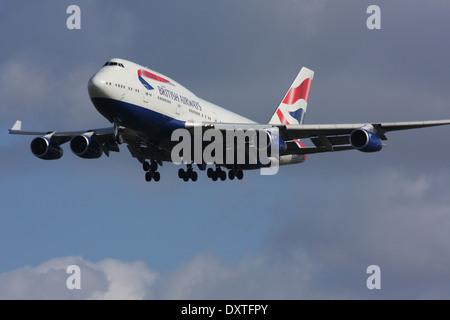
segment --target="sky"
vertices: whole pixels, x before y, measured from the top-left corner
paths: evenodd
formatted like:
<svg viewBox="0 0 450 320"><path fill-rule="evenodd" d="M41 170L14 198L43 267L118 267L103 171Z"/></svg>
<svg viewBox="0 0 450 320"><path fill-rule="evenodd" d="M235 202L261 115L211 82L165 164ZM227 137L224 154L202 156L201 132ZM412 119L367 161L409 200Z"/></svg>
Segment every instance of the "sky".
<svg viewBox="0 0 450 320"><path fill-rule="evenodd" d="M190 1L22 1L0 0L0 299L450 299L450 166L450 126L391 132L384 150L371 154L354 151L309 155L305 163L281 167L277 175L263 176L257 171L246 172L244 181L213 182L201 173L197 182L185 183L177 177L177 165L165 163L161 170L161 182L146 183L141 166L122 144L121 151L92 161L75 157L66 144L61 160L45 161L32 156L29 146L32 137L8 135L8 130L18 118L23 121L23 130L82 130L109 126L109 122L94 109L87 92L87 80L110 58L123 58L139 63L174 79L204 99L262 123L268 121L303 65L315 71L305 123L366 123L450 119L450 80L448 23L450 16L450 4L443 0L420 1L302 0ZM81 30L67 29L67 6L74 4L81 8ZM69 265L80 266L81 289L68 290L66 283ZM368 7L373 4L380 6L381 29L367 29ZM368 266L379 265L381 289L367 289Z"/></svg>

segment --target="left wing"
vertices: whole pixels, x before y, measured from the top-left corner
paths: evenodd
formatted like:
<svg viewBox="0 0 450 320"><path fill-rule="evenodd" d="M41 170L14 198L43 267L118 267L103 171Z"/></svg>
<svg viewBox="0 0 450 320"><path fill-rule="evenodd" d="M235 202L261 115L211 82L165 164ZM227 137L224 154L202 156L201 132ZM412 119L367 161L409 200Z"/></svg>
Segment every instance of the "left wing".
<svg viewBox="0 0 450 320"><path fill-rule="evenodd" d="M386 133L392 131L404 130L436 126L446 125L450 124L450 120L436 120L434 121L398 122L375 123L373 124L362 123L356 124L344 124L294 125L279 126L280 134L283 139L290 141L297 139L308 138L313 142L316 148L289 148L292 153L301 154L324 152L337 151L356 149L367 152L378 151L381 149L381 143L379 148L370 149L371 142L382 142L377 140L387 140Z"/></svg>
<svg viewBox="0 0 450 320"><path fill-rule="evenodd" d="M281 154L307 154L340 151L355 149L366 152L372 152L381 150L382 146L382 141L387 140L386 133L392 131L404 130L445 125L450 125L450 120L437 120L435 121L399 122L373 123L335 124L289 124L285 125L281 124L250 124L228 123L186 123L186 129L193 129L200 126L203 130L214 129L219 130L225 133L228 130L233 131L238 130L273 131L274 127L278 132L276 133L286 144L286 150L282 151ZM316 147L310 147L300 146L299 139L306 139L307 137ZM270 133L273 139L273 132Z"/></svg>
<svg viewBox="0 0 450 320"><path fill-rule="evenodd" d="M309 138L322 135L328 136L343 135L349 135L353 130L369 125L366 123L361 123L357 124L329 124L307 125L303 124L295 125L288 125L284 126L287 135L286 138L291 139ZM379 123L371 124L378 132L383 134L390 131L394 131L411 129L435 126L446 125L450 124L450 120L438 120L436 121L428 121L406 122L399 122Z"/></svg>

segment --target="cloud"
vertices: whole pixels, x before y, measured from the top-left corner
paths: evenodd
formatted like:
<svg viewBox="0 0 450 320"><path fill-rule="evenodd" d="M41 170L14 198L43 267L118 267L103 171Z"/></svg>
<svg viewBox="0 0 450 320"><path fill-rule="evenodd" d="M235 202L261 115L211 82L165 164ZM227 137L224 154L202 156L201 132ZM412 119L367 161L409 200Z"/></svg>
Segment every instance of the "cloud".
<svg viewBox="0 0 450 320"><path fill-rule="evenodd" d="M282 298L291 299L297 296L299 290L308 278L308 271L302 268L303 256L294 254L292 264L288 265L273 262L261 257L243 259L239 264L232 266L222 265L220 260L214 257L206 255L198 255L171 274L162 275L150 270L144 262L124 262L112 259L106 259L97 263L93 263L80 257L68 257L52 259L36 267L24 267L0 275L0 299L7 299L189 299L258 299ZM74 264L80 266L81 289L69 290L66 285L66 280L72 275L65 272L69 266Z"/></svg>
<svg viewBox="0 0 450 320"><path fill-rule="evenodd" d="M100 123L104 125L107 121L100 117L90 102L87 90L87 83L89 78L96 70L89 65L80 65L70 72L60 74L43 64L35 64L32 59L14 57L0 65L2 72L0 76L0 115L1 121L8 121L7 125L13 125L9 123L19 118L23 120L34 120L39 119L40 124L31 124L43 128L27 128L39 130L49 130L44 126L54 126L78 128L82 126L89 130L88 126ZM29 121L24 121L26 126Z"/></svg>
<svg viewBox="0 0 450 320"><path fill-rule="evenodd" d="M320 17L323 16L323 12L326 5L329 6L333 4L328 1L322 0L311 2L301 2L293 0L287 0L289 1L278 2L274 9L277 21L277 26L280 28L284 28L289 31L296 30L299 35L303 35L309 38L317 36L318 30L318 25L321 20Z"/></svg>
<svg viewBox="0 0 450 320"><path fill-rule="evenodd" d="M155 281L155 273L149 270L143 262L124 262L112 259L107 259L94 263L79 257L65 257L52 259L36 267L26 267L0 274L0 299L141 299L145 297L146 289ZM78 265L80 269L81 289L68 290L66 283L71 274L67 272L67 268L71 265Z"/></svg>
<svg viewBox="0 0 450 320"><path fill-rule="evenodd" d="M14 59L3 63L0 67L2 71L0 78L0 93L1 101L0 116L4 118L11 115L16 107L24 111L29 112L36 111L36 102L42 100L52 92L53 88L53 81L50 80L50 76L42 66L36 65L29 61L18 60Z"/></svg>
<svg viewBox="0 0 450 320"><path fill-rule="evenodd" d="M106 290L98 290L92 293L91 299L141 299L146 296L148 287L153 284L156 279L156 273L150 270L144 262L135 262L127 263L112 259L105 259L96 264L90 264L94 270L98 270L104 273L108 285Z"/></svg>
<svg viewBox="0 0 450 320"><path fill-rule="evenodd" d="M365 287L365 268L374 263L381 267L385 286L377 296L387 298L407 298L416 299L426 297L444 298L449 296L449 290L439 279L448 278L450 261L449 257L450 247L446 238L446 231L450 226L450 202L447 196L449 188L448 179L449 172L411 174L407 171L397 168L381 168L361 177L362 170L356 170L353 176L347 173L328 177L327 189L335 190L334 194L328 194L314 205L314 200L310 198L308 207L300 207L292 212L283 216L270 231L267 241L273 258L278 256L278 260L288 260L290 252L302 248L308 260L313 266L309 285L321 298L336 297L368 298L373 297ZM318 181L316 185L310 185L309 194L321 195L325 181Z"/></svg>

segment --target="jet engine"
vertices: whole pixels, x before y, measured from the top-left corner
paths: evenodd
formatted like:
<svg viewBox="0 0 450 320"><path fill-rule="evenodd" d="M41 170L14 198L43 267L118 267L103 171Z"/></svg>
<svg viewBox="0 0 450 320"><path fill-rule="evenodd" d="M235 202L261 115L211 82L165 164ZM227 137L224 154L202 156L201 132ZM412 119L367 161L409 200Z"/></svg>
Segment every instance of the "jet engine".
<svg viewBox="0 0 450 320"><path fill-rule="evenodd" d="M78 156L82 158L89 159L95 159L101 157L102 153L103 153L102 149L97 141L90 136L85 134L79 135L73 137L70 142L70 146L73 153Z"/></svg>
<svg viewBox="0 0 450 320"><path fill-rule="evenodd" d="M253 145L259 150L266 150L272 154L272 148L274 147L278 148L278 154L280 154L285 151L286 151L287 147L286 143L283 139L278 136L277 132L273 132L278 130L267 129L265 130L261 130L257 131L253 137Z"/></svg>
<svg viewBox="0 0 450 320"><path fill-rule="evenodd" d="M58 145L52 142L50 138L44 137L37 137L31 141L30 147L33 154L37 157L41 159L47 160L51 160L60 159L63 155L63 149Z"/></svg>
<svg viewBox="0 0 450 320"><path fill-rule="evenodd" d="M382 144L382 140L373 132L364 128L359 128L351 132L350 137L350 144L356 149L363 152L376 152L381 150L383 145Z"/></svg>

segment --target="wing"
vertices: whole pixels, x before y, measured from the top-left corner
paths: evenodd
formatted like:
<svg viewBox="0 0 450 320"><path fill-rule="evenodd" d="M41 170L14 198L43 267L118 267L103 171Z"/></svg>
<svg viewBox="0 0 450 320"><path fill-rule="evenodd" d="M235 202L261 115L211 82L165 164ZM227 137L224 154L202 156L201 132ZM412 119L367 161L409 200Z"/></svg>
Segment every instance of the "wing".
<svg viewBox="0 0 450 320"><path fill-rule="evenodd" d="M373 133L382 140L387 140L386 133L392 131L404 130L445 125L450 124L450 120L436 120L434 121L400 122L372 123L374 124L361 123L353 124L330 124L308 125L291 125L279 126L282 138L291 142L288 146L288 151L298 154L339 151L352 149L356 149L351 145L350 138L353 131L363 129ZM316 147L310 148L294 148L292 142L296 139L303 139L308 137Z"/></svg>
<svg viewBox="0 0 450 320"><path fill-rule="evenodd" d="M69 141L74 137L83 135L95 141L101 149L108 157L110 151L118 152L119 148L116 139L117 133L117 129L114 127L102 128L79 131L57 132L59 131L30 131L22 130L22 122L18 119L10 130L9 128L9 134L24 135L29 135L42 136L54 145L59 146Z"/></svg>
<svg viewBox="0 0 450 320"><path fill-rule="evenodd" d="M352 132L363 130L376 135L379 140L387 140L386 133L392 131L404 130L445 125L450 124L450 120L438 120L434 121L398 122L375 123L333 124L316 124L306 125L302 124L284 125L259 124L217 123L186 123L186 129L193 129L201 126L203 130L212 129L219 130L223 132L237 130L241 130L245 131L252 130L265 130L270 131L274 128L278 129L278 136L286 142L287 148L282 154L307 154L340 151L356 149L351 143L350 139ZM299 139L310 139L315 147L300 147Z"/></svg>
<svg viewBox="0 0 450 320"><path fill-rule="evenodd" d="M63 153L60 147L61 145L70 141L72 151L77 155L83 158L99 158L104 152L108 157L110 152L120 152L119 144L126 143L131 155L142 163L147 159L152 158L162 165L162 161L170 161L170 145L166 145L163 141L156 141L147 135L122 126L76 131L61 132L57 131L30 131L22 130L22 122L18 119L9 131L10 134L40 136L32 141L31 148L34 155L42 159L50 160L60 158Z"/></svg>

